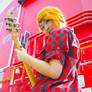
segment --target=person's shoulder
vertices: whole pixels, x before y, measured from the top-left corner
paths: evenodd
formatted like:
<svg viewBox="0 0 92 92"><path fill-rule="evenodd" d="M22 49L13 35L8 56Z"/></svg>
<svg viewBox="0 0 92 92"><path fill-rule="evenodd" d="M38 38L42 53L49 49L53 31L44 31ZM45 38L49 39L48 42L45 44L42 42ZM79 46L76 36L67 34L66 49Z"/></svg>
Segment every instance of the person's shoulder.
<svg viewBox="0 0 92 92"><path fill-rule="evenodd" d="M58 28L55 30L53 30L57 32L60 31L61 32L65 31L70 32L68 31L74 32L74 29L70 27L65 27L63 28Z"/></svg>
<svg viewBox="0 0 92 92"><path fill-rule="evenodd" d="M60 33L63 33L74 32L74 29L70 27L65 27L63 28L58 28L52 32Z"/></svg>
<svg viewBox="0 0 92 92"><path fill-rule="evenodd" d="M51 32L50 34L56 33L60 33L64 31L66 29L64 28L58 28L52 31Z"/></svg>
<svg viewBox="0 0 92 92"><path fill-rule="evenodd" d="M71 33L74 32L73 28L67 27L63 27L65 28L58 28L52 31L51 31L49 35L52 36L53 35L64 34L68 34L70 31Z"/></svg>

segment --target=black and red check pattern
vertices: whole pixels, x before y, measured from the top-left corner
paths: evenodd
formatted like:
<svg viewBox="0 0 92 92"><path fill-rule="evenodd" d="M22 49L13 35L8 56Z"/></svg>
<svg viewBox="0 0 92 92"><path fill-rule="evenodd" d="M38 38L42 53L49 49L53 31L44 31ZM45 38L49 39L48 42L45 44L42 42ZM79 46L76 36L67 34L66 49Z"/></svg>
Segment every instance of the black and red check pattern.
<svg viewBox="0 0 92 92"><path fill-rule="evenodd" d="M60 77L56 80L49 78L48 78L44 76L39 73L37 73L37 78L36 85L32 88L32 92L78 92L78 88L77 73L78 64L80 59L80 47L77 39L73 31L69 28L61 28L63 29L59 29L52 31L48 37L47 42L45 46L41 52L39 58L44 61L49 62L50 59L59 59L61 63L63 66L63 72L62 72Z"/></svg>

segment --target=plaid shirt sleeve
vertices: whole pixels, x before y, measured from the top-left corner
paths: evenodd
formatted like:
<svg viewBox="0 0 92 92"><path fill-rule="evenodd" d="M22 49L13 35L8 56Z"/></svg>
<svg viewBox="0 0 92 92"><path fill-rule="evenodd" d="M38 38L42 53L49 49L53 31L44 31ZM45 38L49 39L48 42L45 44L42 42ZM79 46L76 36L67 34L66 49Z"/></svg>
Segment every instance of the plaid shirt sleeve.
<svg viewBox="0 0 92 92"><path fill-rule="evenodd" d="M46 57L46 60L44 60L48 62L50 59L59 59L63 66L64 64L65 58L64 60L65 56L65 53L69 52L68 51L68 46L69 48L67 41L68 43L68 35L67 31L61 30L56 30L52 32L51 32L49 36L48 37L47 43L46 46L46 55L45 53Z"/></svg>

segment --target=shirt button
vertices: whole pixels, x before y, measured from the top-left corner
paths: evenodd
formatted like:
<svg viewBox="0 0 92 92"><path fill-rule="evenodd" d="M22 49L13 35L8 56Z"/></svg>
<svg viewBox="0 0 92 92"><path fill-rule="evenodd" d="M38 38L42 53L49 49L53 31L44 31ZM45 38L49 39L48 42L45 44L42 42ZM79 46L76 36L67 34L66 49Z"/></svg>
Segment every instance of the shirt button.
<svg viewBox="0 0 92 92"><path fill-rule="evenodd" d="M57 47L57 49L60 49L60 47Z"/></svg>

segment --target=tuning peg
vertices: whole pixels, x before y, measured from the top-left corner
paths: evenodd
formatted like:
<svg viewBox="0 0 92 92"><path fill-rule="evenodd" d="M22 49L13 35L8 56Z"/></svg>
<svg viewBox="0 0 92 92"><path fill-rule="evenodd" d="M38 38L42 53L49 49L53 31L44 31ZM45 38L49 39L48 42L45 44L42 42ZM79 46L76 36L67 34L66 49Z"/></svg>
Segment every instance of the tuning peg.
<svg viewBox="0 0 92 92"><path fill-rule="evenodd" d="M6 25L12 26L12 24L10 23L6 23Z"/></svg>
<svg viewBox="0 0 92 92"><path fill-rule="evenodd" d="M5 20L8 20L12 22L17 19L13 18L5 18Z"/></svg>
<svg viewBox="0 0 92 92"><path fill-rule="evenodd" d="M20 29L21 30L20 28L16 28L16 30L18 33Z"/></svg>
<svg viewBox="0 0 92 92"><path fill-rule="evenodd" d="M14 27L16 27L20 24L14 24Z"/></svg>
<svg viewBox="0 0 92 92"><path fill-rule="evenodd" d="M13 30L11 28L7 28L5 29L11 32Z"/></svg>

